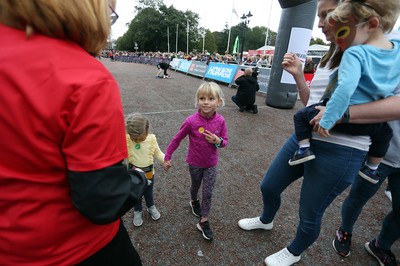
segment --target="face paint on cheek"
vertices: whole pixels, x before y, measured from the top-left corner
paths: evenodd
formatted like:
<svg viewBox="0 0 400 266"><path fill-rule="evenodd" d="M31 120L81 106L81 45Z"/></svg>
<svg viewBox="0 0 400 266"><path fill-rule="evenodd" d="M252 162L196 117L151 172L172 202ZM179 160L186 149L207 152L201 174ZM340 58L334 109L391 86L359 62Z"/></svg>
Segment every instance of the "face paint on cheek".
<svg viewBox="0 0 400 266"><path fill-rule="evenodd" d="M352 45L356 35L356 23L355 19L351 16L350 18L349 16L348 22L344 23L338 21L330 20L329 23L332 30L332 31L336 34L334 35L336 44L337 44L343 52L345 50Z"/></svg>

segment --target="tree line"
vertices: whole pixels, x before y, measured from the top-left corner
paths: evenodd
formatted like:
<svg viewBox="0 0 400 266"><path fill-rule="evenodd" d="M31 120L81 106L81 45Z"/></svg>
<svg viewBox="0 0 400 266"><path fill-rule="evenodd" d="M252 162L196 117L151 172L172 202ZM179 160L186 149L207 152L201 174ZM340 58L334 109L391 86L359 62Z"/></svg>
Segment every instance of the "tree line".
<svg viewBox="0 0 400 266"><path fill-rule="evenodd" d="M202 52L203 49L212 52L216 51L223 55L227 49L228 43L228 36L230 36L228 53L232 53L236 37L239 36L239 42L241 45L244 32L244 27L243 23L239 23L231 27L231 33L229 34L229 27L227 23L222 31L216 31L212 32L208 29L198 26L199 15L191 10L182 11L178 10L172 5L168 7L163 3L163 0L138 0L138 4L133 11L135 15L131 22L127 24L128 29L124 34L116 40L116 49L125 51L136 52L146 52L150 51L173 52L177 51ZM244 51L251 50L255 50L263 46L265 42L267 27L261 26L256 26L252 28L248 27L245 30L245 36ZM267 44L275 47L277 33L269 29ZM312 39L310 44L325 44L322 39L318 38L316 40ZM189 33L187 36L187 29Z"/></svg>

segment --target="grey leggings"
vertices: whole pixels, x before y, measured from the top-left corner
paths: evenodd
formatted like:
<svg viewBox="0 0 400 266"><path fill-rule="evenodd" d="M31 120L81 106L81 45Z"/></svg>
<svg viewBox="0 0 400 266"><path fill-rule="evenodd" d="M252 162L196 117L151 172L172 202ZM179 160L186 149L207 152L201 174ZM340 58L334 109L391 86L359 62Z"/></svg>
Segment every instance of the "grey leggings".
<svg viewBox="0 0 400 266"><path fill-rule="evenodd" d="M203 183L202 194L201 209L203 217L208 217L209 212L211 207L211 203L212 193L215 186L217 173L217 167L204 168L196 167L189 165L189 169L191 177L191 186L190 188L191 200L198 200L198 192L202 183Z"/></svg>

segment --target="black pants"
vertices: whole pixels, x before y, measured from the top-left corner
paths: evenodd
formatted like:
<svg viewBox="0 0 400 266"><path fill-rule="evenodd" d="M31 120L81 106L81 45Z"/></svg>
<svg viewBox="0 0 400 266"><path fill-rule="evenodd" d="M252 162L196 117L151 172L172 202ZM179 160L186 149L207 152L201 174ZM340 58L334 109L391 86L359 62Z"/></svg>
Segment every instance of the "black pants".
<svg viewBox="0 0 400 266"><path fill-rule="evenodd" d="M104 247L96 253L82 262L77 265L82 266L111 266L115 265L122 266L141 266L142 264L139 254L137 253L123 224L121 220L121 222L119 230L111 242Z"/></svg>
<svg viewBox="0 0 400 266"><path fill-rule="evenodd" d="M364 124L352 124L347 123L343 124L338 124L333 127L332 130L343 133L351 135L369 135L371 138L371 145L368 154L374 157L384 157L388 149L390 141L392 137L392 130L390 126L386 123ZM298 141L305 139L308 139L312 137L312 131L313 127L308 122L320 112L314 108L325 104L321 103L323 102L311 105L304 108L295 113L294 118L295 133Z"/></svg>
<svg viewBox="0 0 400 266"><path fill-rule="evenodd" d="M236 95L233 95L231 98L234 103L240 108L244 108L246 110L254 110L254 103L252 104L241 104L238 99Z"/></svg>

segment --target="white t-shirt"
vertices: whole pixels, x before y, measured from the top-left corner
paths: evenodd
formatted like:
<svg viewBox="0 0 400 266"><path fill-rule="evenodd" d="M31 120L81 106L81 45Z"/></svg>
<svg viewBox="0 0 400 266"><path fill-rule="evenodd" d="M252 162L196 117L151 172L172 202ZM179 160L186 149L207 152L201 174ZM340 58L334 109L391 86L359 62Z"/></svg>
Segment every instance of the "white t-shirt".
<svg viewBox="0 0 400 266"><path fill-rule="evenodd" d="M317 132L313 131L312 137L313 139L332 143L336 144L350 147L361 150L368 151L371 143L369 136L354 136L337 132L331 129L330 133L331 137L321 137ZM318 103L323 95L328 83L329 77L336 69L330 71L327 66L324 68L318 67L310 86L310 95L308 100L307 105Z"/></svg>

